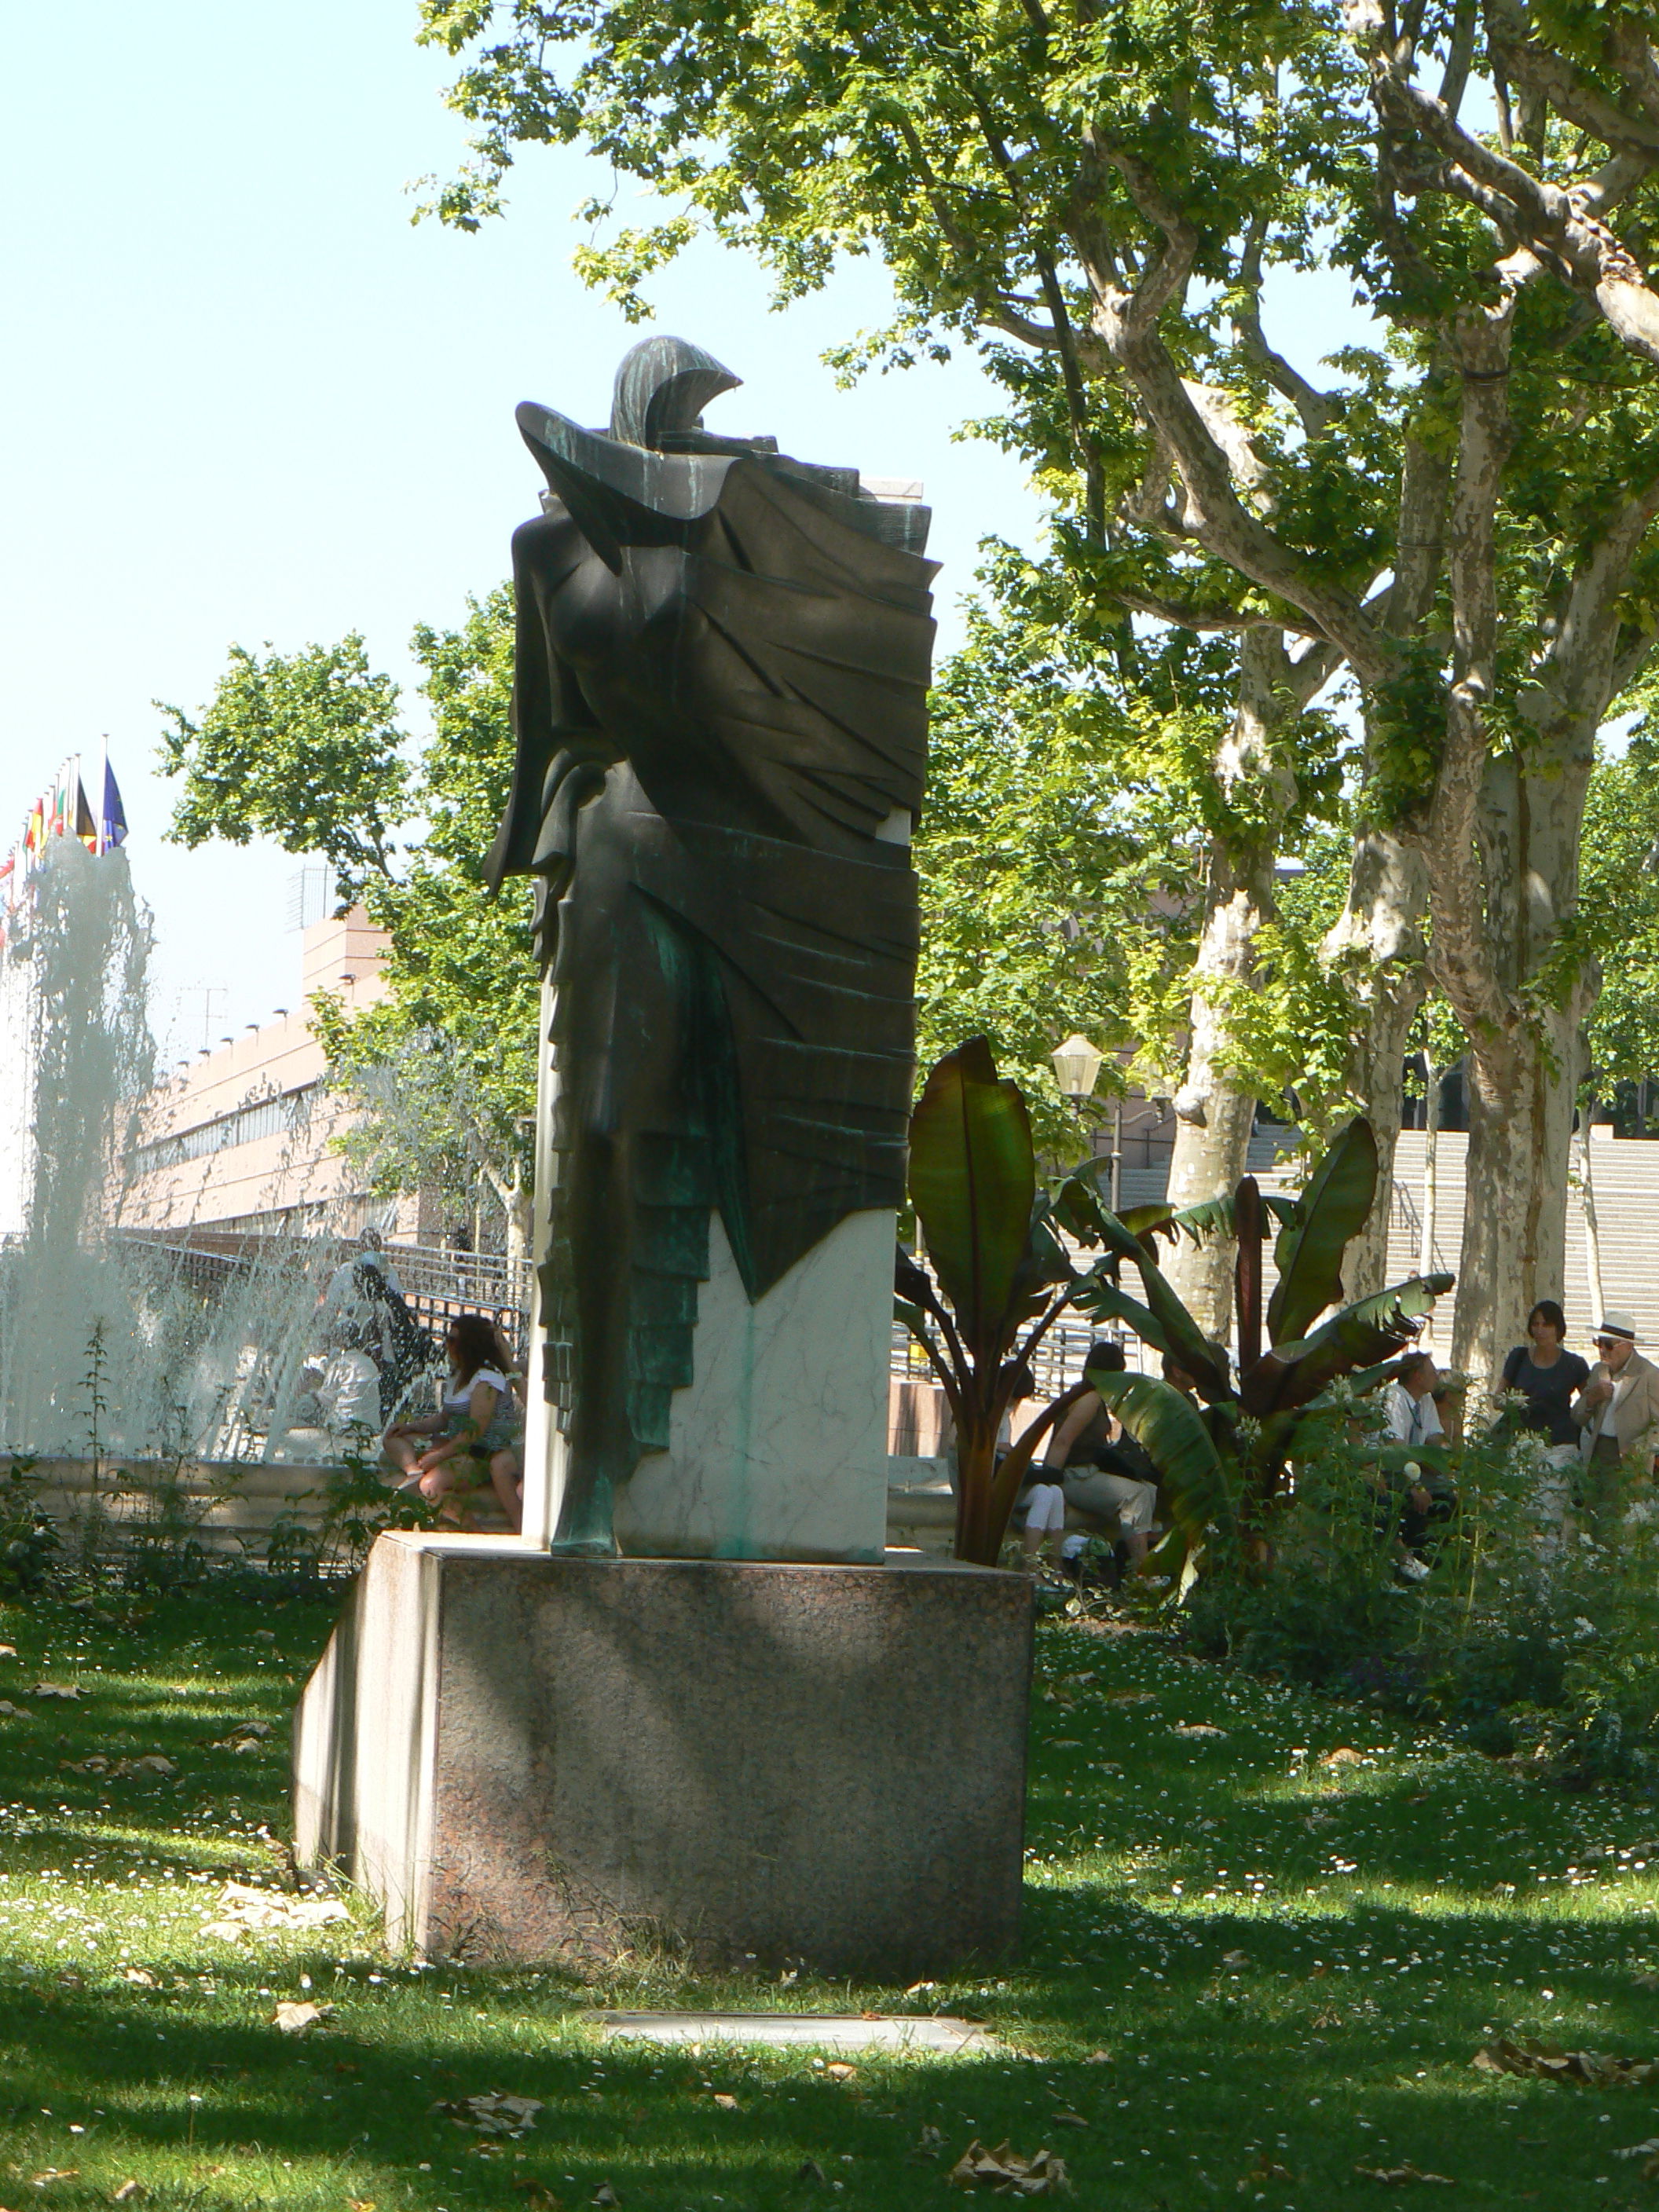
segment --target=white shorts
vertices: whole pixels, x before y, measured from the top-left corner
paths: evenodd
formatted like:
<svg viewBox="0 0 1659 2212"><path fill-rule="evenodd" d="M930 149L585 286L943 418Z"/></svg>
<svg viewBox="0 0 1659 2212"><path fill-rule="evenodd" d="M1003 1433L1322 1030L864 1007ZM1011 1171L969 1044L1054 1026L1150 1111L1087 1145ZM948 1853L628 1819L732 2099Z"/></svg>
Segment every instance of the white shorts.
<svg viewBox="0 0 1659 2212"><path fill-rule="evenodd" d="M1064 1489L1057 1483L1039 1483L1030 1492L1024 1524L1028 1531L1044 1533L1064 1530L1066 1503Z"/></svg>

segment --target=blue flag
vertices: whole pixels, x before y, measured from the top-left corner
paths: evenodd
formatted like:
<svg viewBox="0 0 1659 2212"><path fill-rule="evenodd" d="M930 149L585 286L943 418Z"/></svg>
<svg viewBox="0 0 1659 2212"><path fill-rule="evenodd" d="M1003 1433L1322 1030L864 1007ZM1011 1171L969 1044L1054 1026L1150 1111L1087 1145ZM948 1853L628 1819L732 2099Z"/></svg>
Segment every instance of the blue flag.
<svg viewBox="0 0 1659 2212"><path fill-rule="evenodd" d="M106 851L120 844L129 833L119 789L112 770L106 757L99 825L99 851Z"/></svg>

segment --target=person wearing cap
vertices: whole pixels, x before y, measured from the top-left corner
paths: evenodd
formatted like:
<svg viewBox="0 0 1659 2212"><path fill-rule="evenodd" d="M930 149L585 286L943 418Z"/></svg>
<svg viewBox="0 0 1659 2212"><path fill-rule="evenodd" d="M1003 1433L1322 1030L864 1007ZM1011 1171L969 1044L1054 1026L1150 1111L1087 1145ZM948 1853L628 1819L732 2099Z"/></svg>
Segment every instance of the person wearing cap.
<svg viewBox="0 0 1659 2212"><path fill-rule="evenodd" d="M1595 1468L1608 1471L1627 1457L1638 1461L1643 1476L1650 1476L1659 1441L1659 1370L1638 1352L1634 1320L1624 1311L1607 1311L1592 1340L1601 1358L1571 1407L1571 1417L1579 1428L1579 1448L1586 1470L1584 1504L1592 1516L1611 1501L1607 1492L1607 1471L1597 1480L1589 1474Z"/></svg>

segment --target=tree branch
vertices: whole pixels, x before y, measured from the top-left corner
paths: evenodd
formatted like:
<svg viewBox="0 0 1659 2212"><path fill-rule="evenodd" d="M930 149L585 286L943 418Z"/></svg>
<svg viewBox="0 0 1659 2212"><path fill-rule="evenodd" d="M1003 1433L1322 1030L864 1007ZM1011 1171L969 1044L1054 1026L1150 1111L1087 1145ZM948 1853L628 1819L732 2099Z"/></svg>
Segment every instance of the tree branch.
<svg viewBox="0 0 1659 2212"><path fill-rule="evenodd" d="M1530 35L1524 9L1515 0L1486 0L1488 50L1500 61L1510 81L1524 88L1613 151L1644 160L1650 167L1659 160L1659 124L1644 114L1632 114L1610 98L1559 50L1540 44Z"/></svg>
<svg viewBox="0 0 1659 2212"><path fill-rule="evenodd" d="M1331 399L1311 385L1293 366L1267 343L1260 320L1261 263L1266 218L1259 214L1253 219L1247 234L1241 264L1238 301L1231 313L1234 329L1245 352L1257 363L1271 385L1296 408L1307 437L1316 439L1328 428L1335 409Z"/></svg>
<svg viewBox="0 0 1659 2212"><path fill-rule="evenodd" d="M1124 289L1085 263L1095 298L1093 329L1131 385L1147 422L1162 445L1185 495L1181 526L1209 552L1306 616L1314 633L1339 647L1362 681L1380 679L1388 664L1382 640L1351 593L1325 581L1304 557L1285 545L1238 495L1233 465L1158 333L1158 316L1184 289L1200 245L1197 229L1170 200L1139 157L1092 132L1089 142L1121 173L1140 213L1163 239L1163 248L1131 290Z"/></svg>
<svg viewBox="0 0 1659 2212"><path fill-rule="evenodd" d="M1320 633L1286 620L1283 613L1252 612L1218 605L1194 604L1174 599L1139 587L1107 586L1101 594L1111 602L1174 627L1200 632L1242 634L1257 630L1287 630L1297 636L1317 637Z"/></svg>

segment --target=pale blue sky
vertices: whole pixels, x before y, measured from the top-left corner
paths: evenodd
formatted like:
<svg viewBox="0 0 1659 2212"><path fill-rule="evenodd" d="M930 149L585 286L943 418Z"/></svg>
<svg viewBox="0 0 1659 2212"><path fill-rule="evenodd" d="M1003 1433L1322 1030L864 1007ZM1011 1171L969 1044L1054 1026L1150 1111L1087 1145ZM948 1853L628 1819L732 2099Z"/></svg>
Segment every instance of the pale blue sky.
<svg viewBox="0 0 1659 2212"><path fill-rule="evenodd" d="M170 793L154 768L158 696L193 708L208 697L231 641L289 648L361 628L377 663L407 676L406 640L416 620L447 623L503 574L511 529L533 509L539 480L514 429L513 405L529 397L602 421L615 362L637 332L571 275L572 209L604 176L577 155L538 153L518 172L508 219L470 239L410 220L406 181L454 165L465 132L438 98L446 65L413 46L414 0L287 0L283 7L173 0L144 9L88 0L72 19L10 1L0 111L10 323L0 368L8 440L0 472L0 846L67 750L94 756L106 731L127 797L135 879L157 915L156 1024L181 1050L203 1042L203 987L216 985L209 1041L295 1000L299 944L284 933L287 855L210 848L192 855L161 842ZM752 266L711 249L658 285L659 328L696 338L746 379L710 422L773 434L801 456L926 481L945 620L988 532L1033 540L1038 512L1017 462L951 434L992 398L970 363L878 378L842 394L817 358L826 345L884 317L885 284L867 265L784 317L771 314ZM1336 342L1334 288L1315 283L1292 319L1316 352Z"/></svg>

